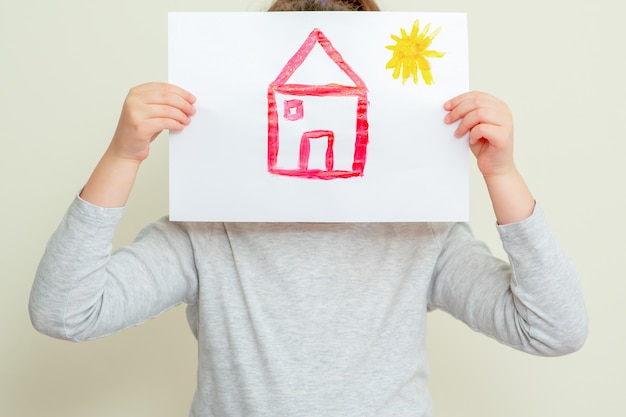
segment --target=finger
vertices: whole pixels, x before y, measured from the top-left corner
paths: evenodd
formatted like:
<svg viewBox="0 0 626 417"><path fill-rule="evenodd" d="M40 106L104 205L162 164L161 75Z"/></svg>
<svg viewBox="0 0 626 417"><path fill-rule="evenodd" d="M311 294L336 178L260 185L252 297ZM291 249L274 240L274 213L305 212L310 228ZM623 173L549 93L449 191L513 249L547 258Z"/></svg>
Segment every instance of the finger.
<svg viewBox="0 0 626 417"><path fill-rule="evenodd" d="M147 83L132 88L128 95L127 101L138 107L147 104L149 105L154 104L160 105L165 104L179 109L188 115L196 114L194 105L196 98L189 92L175 85L166 83Z"/></svg>
<svg viewBox="0 0 626 417"><path fill-rule="evenodd" d="M165 118L167 119L157 119L156 122L159 123L162 128L161 130L179 131L183 130L186 126L186 125L175 120Z"/></svg>
<svg viewBox="0 0 626 417"><path fill-rule="evenodd" d="M145 121L139 128L137 133L144 138L148 138L153 141L163 130L175 131L179 131L183 130L185 126L179 122L173 119L167 118L154 118Z"/></svg>
<svg viewBox="0 0 626 417"><path fill-rule="evenodd" d="M469 91L461 94L451 99L444 103L444 109L450 111L454 109L458 106L458 104L462 102L472 98L477 95L477 92L473 91Z"/></svg>
<svg viewBox="0 0 626 417"><path fill-rule="evenodd" d="M167 83L160 83L160 85L163 90L181 97L186 101L192 104L196 102L196 98L193 94L186 90L176 85Z"/></svg>
<svg viewBox="0 0 626 417"><path fill-rule="evenodd" d="M449 111L445 118L446 123L453 123L464 117L473 110L480 108L489 108L496 109L503 106L501 101L486 93L478 92L472 91L474 92L468 92L454 98L447 102L445 106Z"/></svg>
<svg viewBox="0 0 626 417"><path fill-rule="evenodd" d="M150 82L134 87L131 91L135 90L139 94L149 94L153 92L167 93L177 95L181 97L188 102L192 104L196 102L196 97L192 94L186 90L174 84L167 83L163 82Z"/></svg>
<svg viewBox="0 0 626 417"><path fill-rule="evenodd" d="M459 137L463 136L472 129L478 125L482 123L491 123L489 114L489 111L483 108L479 108L477 109L473 109L466 114L464 114L456 130L455 131L455 135Z"/></svg>
<svg viewBox="0 0 626 417"><path fill-rule="evenodd" d="M488 141L491 144L498 147L501 142L500 138L501 139L506 133L502 127L496 125L486 124L478 124L469 131L469 145L476 145L479 141L484 140Z"/></svg>
<svg viewBox="0 0 626 417"><path fill-rule="evenodd" d="M163 104L164 105L155 105L148 106L146 117L148 119L171 119L176 121L181 124L185 125L189 124L191 120L190 116L183 111L178 108Z"/></svg>
<svg viewBox="0 0 626 417"><path fill-rule="evenodd" d="M185 98L177 94L165 91L154 91L145 97L145 103L151 105L165 105L179 110L189 116L195 114L195 106Z"/></svg>
<svg viewBox="0 0 626 417"><path fill-rule="evenodd" d="M473 100L468 99L462 101L455 105L453 109L446 115L445 120L446 123L450 124L462 119L477 108L477 106Z"/></svg>

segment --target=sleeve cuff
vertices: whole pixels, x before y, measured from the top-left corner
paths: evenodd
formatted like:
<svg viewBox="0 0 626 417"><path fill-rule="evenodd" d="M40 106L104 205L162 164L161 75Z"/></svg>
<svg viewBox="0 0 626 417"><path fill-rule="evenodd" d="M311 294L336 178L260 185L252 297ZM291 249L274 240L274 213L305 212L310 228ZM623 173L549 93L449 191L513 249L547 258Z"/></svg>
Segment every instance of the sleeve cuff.
<svg viewBox="0 0 626 417"><path fill-rule="evenodd" d="M102 222L109 223L118 223L121 219L125 211L126 207L111 208L101 207L91 203L85 200L80 197L80 190L76 195L70 209L73 215L88 221L102 223Z"/></svg>

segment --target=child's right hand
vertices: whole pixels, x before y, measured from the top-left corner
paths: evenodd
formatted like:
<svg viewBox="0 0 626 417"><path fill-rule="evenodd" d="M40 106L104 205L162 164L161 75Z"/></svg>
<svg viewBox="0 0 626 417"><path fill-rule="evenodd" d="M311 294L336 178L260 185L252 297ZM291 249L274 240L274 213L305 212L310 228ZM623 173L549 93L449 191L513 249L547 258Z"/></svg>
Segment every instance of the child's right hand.
<svg viewBox="0 0 626 417"><path fill-rule="evenodd" d="M108 148L80 193L80 197L86 201L101 207L122 207L126 204L134 183L141 162L148 157L151 142L165 129L174 130L181 130L190 123L190 118L195 112L195 97L181 88L167 83L147 83L135 87L130 90L124 103L116 131Z"/></svg>
<svg viewBox="0 0 626 417"><path fill-rule="evenodd" d="M148 157L150 144L164 129L176 131L181 130L190 123L190 118L195 112L194 104L196 99L192 94L181 88L172 84L155 82L144 84L131 88L125 100L116 130L109 149L118 157L141 162Z"/></svg>

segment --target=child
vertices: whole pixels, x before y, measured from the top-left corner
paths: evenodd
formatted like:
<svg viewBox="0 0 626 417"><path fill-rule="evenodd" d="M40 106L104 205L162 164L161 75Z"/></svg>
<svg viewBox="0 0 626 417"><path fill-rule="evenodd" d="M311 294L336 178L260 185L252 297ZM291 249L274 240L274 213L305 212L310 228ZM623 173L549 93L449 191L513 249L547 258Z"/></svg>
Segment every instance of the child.
<svg viewBox="0 0 626 417"><path fill-rule="evenodd" d="M324 223L173 223L164 218L146 227L132 244L111 253L111 241L142 161L148 157L150 144L163 129L183 130L194 114L195 96L179 87L164 83L148 83L131 89L125 101L113 140L78 197L74 200L47 246L32 287L30 311L34 327L50 336L77 341L101 337L141 323L180 303L186 303L189 325L198 342L199 356L197 389L189 416L432 416L432 409L427 389L426 314L429 309L443 309L472 328L522 351L540 355L563 355L579 349L586 338L587 318L574 265L563 253L513 161L513 121L506 104L486 93L468 92L445 102L446 123L458 123L457 137L469 133L470 146L487 185L510 264L494 258L484 244L476 240L466 223ZM277 0L269 10L378 10L373 2Z"/></svg>

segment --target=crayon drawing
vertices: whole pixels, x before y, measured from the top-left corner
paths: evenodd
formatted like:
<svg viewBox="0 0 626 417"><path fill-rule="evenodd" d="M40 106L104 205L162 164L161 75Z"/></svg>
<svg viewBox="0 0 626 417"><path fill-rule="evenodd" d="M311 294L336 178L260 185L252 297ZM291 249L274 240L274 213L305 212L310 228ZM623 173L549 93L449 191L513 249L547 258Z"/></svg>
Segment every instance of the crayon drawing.
<svg viewBox="0 0 626 417"><path fill-rule="evenodd" d="M467 221L469 209L469 154L467 138L455 137L456 125L445 124L443 102L469 89L467 22L464 13L396 12L309 12L287 13L246 12L171 12L168 19L168 81L193 93L196 98L196 112L186 129L169 133L170 221L245 222L378 222Z"/></svg>
<svg viewBox="0 0 626 417"><path fill-rule="evenodd" d="M442 58L446 53L427 49L431 44L433 40L441 30L441 26L429 34L430 24L427 24L421 32L419 30L419 19L415 19L414 23L410 34L407 35L405 28L400 28L402 38L395 35L390 36L397 44L386 46L386 48L393 51L393 55L386 65L386 69L393 69L393 78L397 79L401 76L404 85L409 77L413 79L414 84L418 84L418 73L420 73L424 81L427 85L432 85L434 81L431 71L430 63L427 58Z"/></svg>
<svg viewBox="0 0 626 417"><path fill-rule="evenodd" d="M310 179L321 179L326 180L362 176L365 168L368 139L368 129L367 110L368 104L367 89L365 83L345 61L320 29L314 29L294 55L288 61L275 80L270 83L268 90L268 171L273 174ZM280 127L282 123L302 121L307 115L306 108L312 97L322 97L326 99L337 99L354 98L354 112L345 116L354 119L355 130L352 138L336 137L335 131L325 128L326 121L322 118L307 121L307 126L319 124L319 128L302 130L297 137L287 137ZM312 50L317 45L321 46L329 58L347 75L354 85L346 85L333 83L324 85L287 83L293 74L309 56ZM350 166L336 166L335 153L335 142L349 140L354 143L353 153ZM279 152L287 152L280 144L285 141L299 141L299 147L288 157L282 159L284 166L279 163ZM312 144L322 141L324 146L314 146L313 148L324 154L322 166L310 166Z"/></svg>

